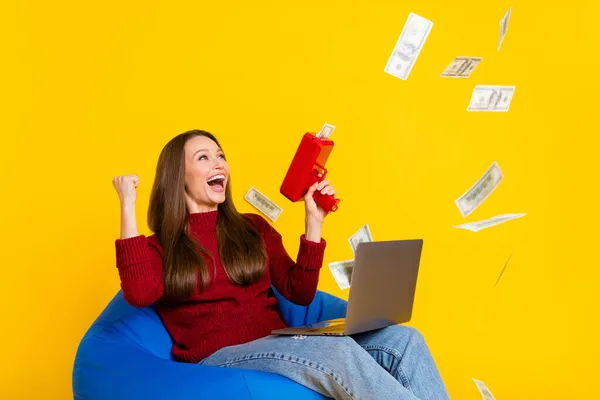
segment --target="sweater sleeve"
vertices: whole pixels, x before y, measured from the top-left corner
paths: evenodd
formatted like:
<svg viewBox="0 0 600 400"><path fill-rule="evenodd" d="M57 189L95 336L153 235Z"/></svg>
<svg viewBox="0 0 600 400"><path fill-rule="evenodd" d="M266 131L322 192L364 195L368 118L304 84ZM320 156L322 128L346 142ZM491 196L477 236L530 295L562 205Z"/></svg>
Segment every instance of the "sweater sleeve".
<svg viewBox="0 0 600 400"><path fill-rule="evenodd" d="M163 269L162 265L163 253L162 248L156 243L143 235L125 239L118 239L115 241L116 251L116 262L119 273L123 295L126 301L130 304L136 307L145 307L150 305L157 301L163 294L164 290Z"/></svg>
<svg viewBox="0 0 600 400"><path fill-rule="evenodd" d="M320 243L313 242L306 239L302 234L300 238L300 245L295 263L289 256L283 245L281 236L267 221L260 217L264 222L263 236L269 261L269 269L272 283L280 294L293 303L300 305L307 305L312 302L316 294L320 270L322 266L326 241L322 238Z"/></svg>

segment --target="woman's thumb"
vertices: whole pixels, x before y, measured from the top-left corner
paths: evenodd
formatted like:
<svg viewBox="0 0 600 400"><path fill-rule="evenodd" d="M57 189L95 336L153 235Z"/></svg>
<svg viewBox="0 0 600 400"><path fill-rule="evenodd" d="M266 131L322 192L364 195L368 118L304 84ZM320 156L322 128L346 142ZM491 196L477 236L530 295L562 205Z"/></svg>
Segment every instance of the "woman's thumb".
<svg viewBox="0 0 600 400"><path fill-rule="evenodd" d="M310 186L307 192L307 196L312 196L312 195L315 191L319 183L320 182L316 182Z"/></svg>
<svg viewBox="0 0 600 400"><path fill-rule="evenodd" d="M128 177L130 182L135 186L133 187L137 187L139 183L139 176L135 175L129 175Z"/></svg>

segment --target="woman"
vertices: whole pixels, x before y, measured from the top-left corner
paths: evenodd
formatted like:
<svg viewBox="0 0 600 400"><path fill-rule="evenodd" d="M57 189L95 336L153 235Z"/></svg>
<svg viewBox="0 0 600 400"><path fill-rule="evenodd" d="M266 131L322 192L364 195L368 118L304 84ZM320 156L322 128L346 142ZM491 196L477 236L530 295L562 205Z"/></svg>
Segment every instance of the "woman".
<svg viewBox="0 0 600 400"><path fill-rule="evenodd" d="M138 233L135 211L137 175L116 176L113 182L121 201L121 237L115 241L117 262L124 298L133 306L144 307L156 302L157 311L173 340L172 353L180 361L208 365L259 370L283 375L324 395L342 399L447 399L448 395L424 340L416 330L400 325L348 337L308 336L301 340L288 336L273 336L270 331L286 326L277 312L277 301L270 289L271 284L287 299L296 304L309 305L315 296L326 243L320 234L326 214L313 200L313 193L336 194L327 180L313 185L305 196L305 232L301 237L296 263L291 259L284 248L280 234L263 218L256 214L241 214L236 210L231 195L230 171L224 154L216 138L207 131L193 130L176 136L163 149L159 158L148 213L149 227L155 234L147 237Z"/></svg>

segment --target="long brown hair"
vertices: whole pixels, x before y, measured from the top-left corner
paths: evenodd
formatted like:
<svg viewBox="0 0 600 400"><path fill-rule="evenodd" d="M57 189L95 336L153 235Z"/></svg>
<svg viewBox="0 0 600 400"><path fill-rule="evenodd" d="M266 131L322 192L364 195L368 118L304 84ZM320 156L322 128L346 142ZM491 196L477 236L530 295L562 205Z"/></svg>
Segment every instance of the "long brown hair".
<svg viewBox="0 0 600 400"><path fill-rule="evenodd" d="M211 133L201 130L191 130L178 135L170 140L161 151L157 165L155 178L151 194L148 212L148 223L150 228L157 236L164 250L163 267L165 293L170 296L182 298L191 296L198 286L198 273L201 279L201 290L205 290L211 281L204 256L210 258L215 269L215 263L208 251L190 235L190 231L187 205L185 199L185 156L184 147L187 141L195 136L204 136L212 140L220 147L218 140ZM218 205L218 215L216 228L219 258L231 282L241 285L248 285L259 280L265 271L266 252L262 238L251 222L249 218L239 213L235 207L231 194L231 182L229 178L225 191L225 201Z"/></svg>

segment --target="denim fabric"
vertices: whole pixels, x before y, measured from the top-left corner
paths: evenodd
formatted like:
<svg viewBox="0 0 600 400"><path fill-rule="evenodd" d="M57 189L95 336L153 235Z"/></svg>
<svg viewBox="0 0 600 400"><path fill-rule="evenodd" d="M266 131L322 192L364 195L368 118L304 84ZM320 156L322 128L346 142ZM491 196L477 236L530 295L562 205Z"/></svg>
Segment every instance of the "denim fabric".
<svg viewBox="0 0 600 400"><path fill-rule="evenodd" d="M317 392L336 399L411 400L447 400L449 397L431 354L421 334L413 328L400 325L395 325L386 328L345 337L325 336L282 336L272 335L248 343L222 348L199 363L203 365L258 370L282 375Z"/></svg>

